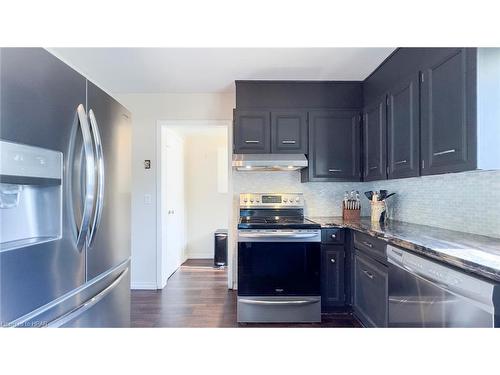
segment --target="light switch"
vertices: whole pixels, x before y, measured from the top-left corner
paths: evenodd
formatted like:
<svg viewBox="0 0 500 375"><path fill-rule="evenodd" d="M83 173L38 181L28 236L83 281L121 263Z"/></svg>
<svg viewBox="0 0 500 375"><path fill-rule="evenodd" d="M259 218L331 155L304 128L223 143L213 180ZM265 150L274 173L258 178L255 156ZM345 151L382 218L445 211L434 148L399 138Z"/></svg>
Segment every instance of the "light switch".
<svg viewBox="0 0 500 375"><path fill-rule="evenodd" d="M144 204L151 204L152 202L152 198L151 194L145 194L144 197Z"/></svg>

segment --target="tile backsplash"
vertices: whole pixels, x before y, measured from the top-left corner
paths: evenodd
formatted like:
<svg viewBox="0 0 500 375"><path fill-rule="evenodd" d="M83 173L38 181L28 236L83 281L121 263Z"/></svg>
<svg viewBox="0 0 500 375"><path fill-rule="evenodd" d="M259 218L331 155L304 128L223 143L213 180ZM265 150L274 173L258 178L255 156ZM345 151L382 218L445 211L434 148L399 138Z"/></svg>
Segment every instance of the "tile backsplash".
<svg viewBox="0 0 500 375"><path fill-rule="evenodd" d="M359 190L362 196L362 215L367 217L370 213L368 200L364 196L364 191L385 189L396 194L388 200L389 214L392 219L419 224L428 225L500 238L500 171L477 171L385 181L350 183L339 182L321 183L301 183L299 173L295 172L233 172L233 188L236 205L238 193L251 192L303 192L306 203L306 216L341 216L341 203L345 190Z"/></svg>

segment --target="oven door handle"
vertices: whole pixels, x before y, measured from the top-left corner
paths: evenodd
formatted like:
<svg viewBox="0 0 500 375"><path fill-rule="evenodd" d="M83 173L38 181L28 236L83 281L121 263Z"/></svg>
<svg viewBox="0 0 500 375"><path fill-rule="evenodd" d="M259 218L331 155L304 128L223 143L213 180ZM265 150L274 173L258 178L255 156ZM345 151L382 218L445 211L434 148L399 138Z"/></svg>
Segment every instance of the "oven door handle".
<svg viewBox="0 0 500 375"><path fill-rule="evenodd" d="M317 303L320 301L318 299L304 300L278 300L276 301L260 300L242 299L238 299L238 302L246 304L257 305L296 305L294 306L301 305L307 305Z"/></svg>

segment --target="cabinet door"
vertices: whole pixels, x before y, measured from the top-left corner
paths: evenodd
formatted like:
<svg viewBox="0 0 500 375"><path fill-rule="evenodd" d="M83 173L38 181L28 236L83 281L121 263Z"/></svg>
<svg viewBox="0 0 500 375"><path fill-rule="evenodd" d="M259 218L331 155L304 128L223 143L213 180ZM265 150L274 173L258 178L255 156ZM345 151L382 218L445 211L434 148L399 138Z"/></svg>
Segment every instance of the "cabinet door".
<svg viewBox="0 0 500 375"><path fill-rule="evenodd" d="M388 96L387 110L388 146L388 177L391 179L398 178L419 176L420 170L419 165L420 161L419 154L419 148L420 144L419 135L419 88L418 73L404 80L389 91Z"/></svg>
<svg viewBox="0 0 500 375"><path fill-rule="evenodd" d="M307 153L307 112L295 111L280 111L271 113L271 153L298 153L303 154Z"/></svg>
<svg viewBox="0 0 500 375"><path fill-rule="evenodd" d="M388 275L387 268L376 261L356 252L354 262L354 310L356 314L366 326L375 327L386 327L388 319Z"/></svg>
<svg viewBox="0 0 500 375"><path fill-rule="evenodd" d="M330 307L343 306L345 303L344 276L344 247L337 245L322 245L321 274L321 289L322 305L326 310Z"/></svg>
<svg viewBox="0 0 500 375"><path fill-rule="evenodd" d="M421 123L422 145L422 157L421 174L426 175L453 172L475 169L476 165L476 135L475 102L476 95L475 84L475 69L474 54L466 49L456 49L444 58L442 57L428 66L422 73L421 92Z"/></svg>
<svg viewBox="0 0 500 375"><path fill-rule="evenodd" d="M102 178L102 198L97 203L96 218L92 226L93 230L87 252L87 275L89 280L118 265L130 257L131 249L130 227L131 195L130 187L132 162L131 157L131 115L126 109L109 95L92 83L88 81L87 98L89 117L92 118L91 111L94 115L100 136L102 148L103 172L98 178Z"/></svg>
<svg viewBox="0 0 500 375"><path fill-rule="evenodd" d="M271 153L271 138L270 115L270 111L234 110L234 153Z"/></svg>
<svg viewBox="0 0 500 375"><path fill-rule="evenodd" d="M364 181L382 180L387 178L386 169L386 97L385 95L371 105L366 107L363 112L363 159Z"/></svg>
<svg viewBox="0 0 500 375"><path fill-rule="evenodd" d="M347 111L339 110L337 111L314 111L309 113L309 156L308 181L360 181L360 116L358 111Z"/></svg>

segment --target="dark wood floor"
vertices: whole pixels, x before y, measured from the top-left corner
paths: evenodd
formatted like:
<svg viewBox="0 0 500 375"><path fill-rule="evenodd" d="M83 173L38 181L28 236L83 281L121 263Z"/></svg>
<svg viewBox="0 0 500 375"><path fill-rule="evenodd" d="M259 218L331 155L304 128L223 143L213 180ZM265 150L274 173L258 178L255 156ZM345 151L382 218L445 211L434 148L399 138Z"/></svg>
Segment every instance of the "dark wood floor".
<svg viewBox="0 0 500 375"><path fill-rule="evenodd" d="M236 319L236 292L227 289L227 269L216 269L212 267L213 261L205 259L199 260L192 259L185 262L169 279L166 287L162 290L155 291L145 290L133 290L131 310L132 327L358 327L359 323L348 314L323 314L321 323L307 324L237 324Z"/></svg>

